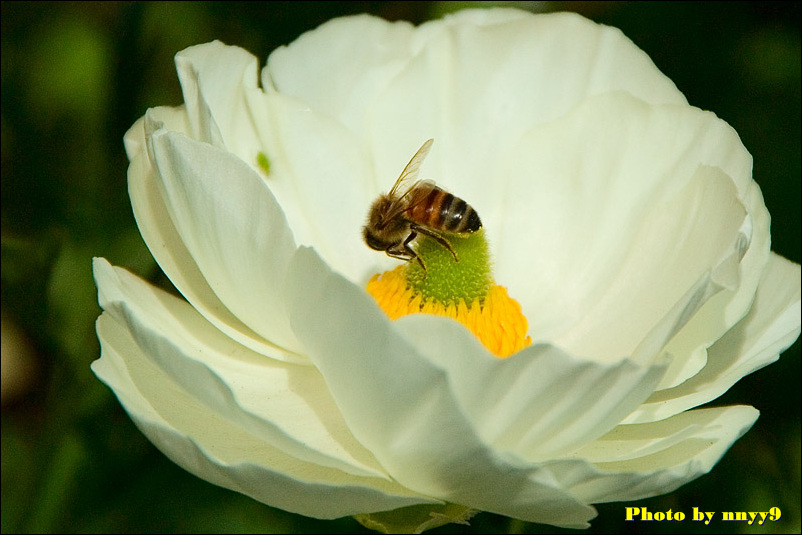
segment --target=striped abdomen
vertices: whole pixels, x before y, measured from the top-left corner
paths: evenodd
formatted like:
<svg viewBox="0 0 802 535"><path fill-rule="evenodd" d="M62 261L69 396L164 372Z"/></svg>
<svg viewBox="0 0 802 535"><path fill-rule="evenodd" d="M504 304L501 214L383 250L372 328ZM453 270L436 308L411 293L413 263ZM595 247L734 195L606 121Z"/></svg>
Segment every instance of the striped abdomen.
<svg viewBox="0 0 802 535"><path fill-rule="evenodd" d="M475 232L483 226L476 211L463 200L427 181L424 182L415 187L415 193L408 209L404 213L407 218L421 225L434 229L450 233L463 234Z"/></svg>

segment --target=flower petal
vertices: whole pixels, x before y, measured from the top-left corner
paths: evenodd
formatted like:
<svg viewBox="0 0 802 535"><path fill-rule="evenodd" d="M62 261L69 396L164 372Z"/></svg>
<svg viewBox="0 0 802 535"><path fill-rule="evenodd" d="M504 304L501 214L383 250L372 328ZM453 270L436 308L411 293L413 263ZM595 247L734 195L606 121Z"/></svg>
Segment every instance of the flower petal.
<svg viewBox="0 0 802 535"><path fill-rule="evenodd" d="M163 106L148 109L145 115L136 121L124 136L124 145L128 159L132 162L139 158L148 158L147 149L147 137L152 131L152 127L146 129L146 122L150 125L158 124L172 131L188 134L190 127L184 107L171 107Z"/></svg>
<svg viewBox="0 0 802 535"><path fill-rule="evenodd" d="M660 319L704 274L743 248L740 236L745 214L739 198L748 187L751 160L733 130L713 115L689 107L649 106L625 94L617 93L591 99L573 113L527 134L509 155L498 176L508 176L498 214L485 214L496 251L497 277L521 303L535 339L552 341L579 355L616 359L633 351ZM713 248L704 248L714 235Z"/></svg>
<svg viewBox="0 0 802 535"><path fill-rule="evenodd" d="M410 49L408 63L379 96L370 102L368 138L372 140L377 178L398 176L398 161L409 160L408 147L418 147L427 138L435 138L436 144L429 158L427 170L437 183L475 205L484 218L484 208L494 206L497 199L497 171L502 158L524 133L536 126L559 118L589 97L613 91L625 91L649 103L686 105L686 100L671 81L658 70L647 56L616 29L596 24L576 14L562 13L534 16L509 11L501 18L496 10L468 10L420 26ZM487 23L476 25L478 19Z"/></svg>
<svg viewBox="0 0 802 535"><path fill-rule="evenodd" d="M210 410L173 382L143 353L128 331L107 313L98 318L97 327L103 356L92 364L92 371L114 391L121 403L142 432L169 458L186 470L214 484L240 492L269 505L308 516L327 519L371 511L379 511L416 504L439 502L412 492L386 479L353 476L340 471L299 460L271 446L245 429Z"/></svg>
<svg viewBox="0 0 802 535"><path fill-rule="evenodd" d="M705 366L708 358L708 348L736 324L749 310L760 280L770 258L770 218L757 183L751 182L745 194L741 196L742 202L748 213L740 232L736 246L729 261L723 262L718 267L719 275L730 278L732 282L700 307L669 343L665 348L666 352L678 356L677 365L664 379L659 388L663 389L676 386L694 375Z"/></svg>
<svg viewBox="0 0 802 535"><path fill-rule="evenodd" d="M191 130L190 137L226 150L238 156L252 167L256 167L256 156L262 149L255 131L257 119L253 118L248 101L251 94L261 92L258 83L259 64L257 58L244 49L214 41L185 49L177 54L175 60L184 98L186 111Z"/></svg>
<svg viewBox="0 0 802 535"><path fill-rule="evenodd" d="M213 328L185 302L156 289L120 268L114 268L102 259L96 259L95 270L101 306L125 327L156 366L175 383L194 395L195 399L225 419L246 429L253 435L298 459L361 476L389 478L370 453L355 440L340 416L319 374L313 367L282 363L246 349Z"/></svg>
<svg viewBox="0 0 802 535"><path fill-rule="evenodd" d="M594 511L565 492L547 469L526 463L517 456L496 451L478 437L450 391L447 374L418 353L392 325L389 320L365 292L329 270L312 249L299 248L288 283L288 292L292 297L290 312L293 326L322 375L351 430L397 481L415 491L472 508L494 512L526 520L573 527L585 526Z"/></svg>
<svg viewBox="0 0 802 535"><path fill-rule="evenodd" d="M308 359L304 356L284 350L268 342L245 325L225 307L209 285L179 235L167 210L159 187L156 173L147 153L145 122L151 132L158 124L178 132L186 132L188 126L185 112L180 108L157 108L149 110L146 116L135 124L125 136L125 146L131 160L128 173L128 184L133 210L141 234L151 252L161 268L184 297L209 321L231 338L253 350L280 360L308 363Z"/></svg>
<svg viewBox="0 0 802 535"><path fill-rule="evenodd" d="M271 53L262 75L263 85L268 92L276 91L305 103L315 112L339 122L364 139L364 126L371 102L379 91L388 85L409 58L413 26L407 22L392 23L366 14L334 19L301 36L288 46L279 47Z"/></svg>
<svg viewBox="0 0 802 535"><path fill-rule="evenodd" d="M184 244L211 288L225 306L245 324L267 340L290 351L298 352L299 346L289 327L283 304L283 288L289 259L295 248L293 237L279 206L259 175L239 159L224 151L175 133L159 130L150 135L150 149L167 210Z"/></svg>
<svg viewBox="0 0 802 535"><path fill-rule="evenodd" d="M553 346L542 344L531 346L506 359L497 359L481 346L472 334L455 322L446 318L417 314L401 318L395 323L414 347L447 374L449 389L484 441L503 451L511 451L531 462L539 462L557 457L599 437L613 428L651 394L665 371L667 363L643 368L628 360L606 364L581 360Z"/></svg>
<svg viewBox="0 0 802 535"><path fill-rule="evenodd" d="M737 285L737 263L741 255L738 237L746 212L737 199L731 180L717 168L701 167L687 186L670 200L654 207L654 211L642 221L630 245L632 253L625 258L600 297L566 333L556 339L556 343L572 348L580 354L605 360L635 353L647 333L666 318L675 303L682 302L685 309L688 297L700 295L696 292L688 293L707 272L711 273L711 284L721 287ZM686 313L676 319L672 318L667 322L671 327L658 347L663 347L690 316ZM675 359L667 373L670 379L687 373L685 360L675 354Z"/></svg>
<svg viewBox="0 0 802 535"><path fill-rule="evenodd" d="M333 268L354 280L367 280L369 261L377 255L363 244L360 231L368 208L373 199L369 185L370 173L366 155L358 138L341 124L312 109L304 102L274 93L250 101L255 114L265 118L259 122L258 130L271 164L266 183L286 214L297 243L314 247Z"/></svg>
<svg viewBox="0 0 802 535"><path fill-rule="evenodd" d="M669 492L711 470L733 443L749 429L758 417L758 410L745 406L730 407L696 410L676 415L669 419L651 423L619 426L605 436L572 454L571 458L586 459L595 463L596 474L579 474L571 488L576 496L594 503L637 500Z"/></svg>
<svg viewBox="0 0 802 535"><path fill-rule="evenodd" d="M778 359L780 353L793 343L800 334L800 266L773 253L758 287L754 303L748 314L710 348L706 366L696 375L676 387L658 391L642 406L626 419L626 423L645 422L662 419L714 399L725 392L742 377Z"/></svg>

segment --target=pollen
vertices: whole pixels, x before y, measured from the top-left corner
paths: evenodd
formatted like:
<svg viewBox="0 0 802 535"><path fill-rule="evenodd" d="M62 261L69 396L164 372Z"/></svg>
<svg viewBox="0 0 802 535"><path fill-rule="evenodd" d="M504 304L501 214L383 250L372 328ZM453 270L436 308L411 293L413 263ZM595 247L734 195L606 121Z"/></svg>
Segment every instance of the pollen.
<svg viewBox="0 0 802 535"><path fill-rule="evenodd" d="M528 323L518 302L508 295L506 288L493 283L483 300L474 299L469 306L463 299L457 303L445 304L436 301L432 298L425 298L409 286L405 266L399 266L394 270L374 275L367 284L367 292L372 295L382 309L393 320L412 313L429 313L454 319L471 331L491 353L504 359L531 344L531 338L527 335Z"/></svg>

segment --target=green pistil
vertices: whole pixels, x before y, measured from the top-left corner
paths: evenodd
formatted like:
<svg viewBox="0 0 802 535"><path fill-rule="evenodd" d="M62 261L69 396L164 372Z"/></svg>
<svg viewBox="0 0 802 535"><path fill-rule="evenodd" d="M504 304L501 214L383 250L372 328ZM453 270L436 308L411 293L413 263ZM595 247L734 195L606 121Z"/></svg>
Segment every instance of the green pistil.
<svg viewBox="0 0 802 535"><path fill-rule="evenodd" d="M269 175L271 171L271 167L269 158L267 156L264 152L258 151L256 160L258 166L265 175Z"/></svg>
<svg viewBox="0 0 802 535"><path fill-rule="evenodd" d="M477 299L482 302L493 284L490 254L483 228L465 237L450 235L444 236L458 256L460 262L456 262L451 252L433 239L419 234L416 240L416 252L427 266L426 274L417 261L413 259L407 266L407 279L411 288L425 299L431 299L445 305L457 304L463 300L468 306Z"/></svg>

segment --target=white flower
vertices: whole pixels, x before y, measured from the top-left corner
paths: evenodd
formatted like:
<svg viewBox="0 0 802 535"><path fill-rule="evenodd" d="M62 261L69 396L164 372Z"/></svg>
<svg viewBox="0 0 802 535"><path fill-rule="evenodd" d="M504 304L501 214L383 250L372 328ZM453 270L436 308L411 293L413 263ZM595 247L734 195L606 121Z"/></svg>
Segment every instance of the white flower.
<svg viewBox="0 0 802 535"><path fill-rule="evenodd" d="M596 512L590 503L637 499L668 492L707 472L758 416L750 406L688 410L718 397L741 377L775 360L800 332L800 268L770 251L769 216L751 172L751 158L733 129L713 115L690 106L674 85L620 32L571 14L533 15L515 9L465 11L418 27L362 16L335 19L271 54L260 78L256 57L218 42L189 48L175 57L186 105L152 109L126 134L130 194L140 231L159 264L186 300L175 298L100 258L94 264L103 313L96 323L103 355L92 367L151 441L178 464L200 477L282 509L320 519L447 502L535 522L583 528ZM505 360L492 356L467 330L448 318L416 314L391 322L364 289L368 276L398 263L362 244L360 230L372 199L387 190L422 140L437 139L421 173L470 202L481 215L494 256L495 277L522 306L534 344Z"/></svg>

